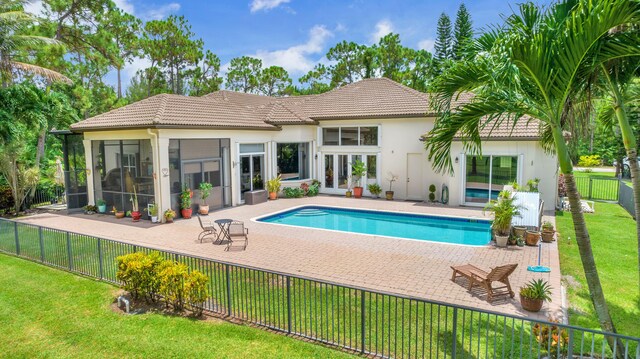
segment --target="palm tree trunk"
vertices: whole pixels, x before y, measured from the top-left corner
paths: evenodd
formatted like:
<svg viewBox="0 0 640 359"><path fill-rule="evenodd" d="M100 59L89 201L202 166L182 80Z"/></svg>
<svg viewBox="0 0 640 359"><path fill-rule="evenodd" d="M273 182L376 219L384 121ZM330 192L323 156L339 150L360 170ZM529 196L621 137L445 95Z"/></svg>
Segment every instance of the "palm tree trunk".
<svg viewBox="0 0 640 359"><path fill-rule="evenodd" d="M608 332L615 333L616 329L611 318L602 288L594 257L589 234L581 207L581 200L573 173L573 166L570 159L569 151L562 134L562 130L558 127L553 130L554 141L555 141L560 169L565 182L565 187L569 200L576 239L582 264L589 290L592 303L596 312L602 330ZM608 344L613 350L617 342L613 338L607 337ZM624 353L624 349L619 342L617 353Z"/></svg>

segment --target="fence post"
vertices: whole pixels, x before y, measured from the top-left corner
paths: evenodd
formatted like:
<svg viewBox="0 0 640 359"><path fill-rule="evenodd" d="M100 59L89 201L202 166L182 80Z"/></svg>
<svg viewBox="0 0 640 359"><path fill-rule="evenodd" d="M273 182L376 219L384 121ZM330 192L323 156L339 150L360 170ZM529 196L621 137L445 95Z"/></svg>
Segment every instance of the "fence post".
<svg viewBox="0 0 640 359"><path fill-rule="evenodd" d="M452 358L456 358L457 348L457 318L458 314L457 312L458 308L454 306L453 310L453 314L452 333Z"/></svg>
<svg viewBox="0 0 640 359"><path fill-rule="evenodd" d="M588 199L592 199L592 186L593 180L590 176L589 179L589 189L588 193L589 193Z"/></svg>
<svg viewBox="0 0 640 359"><path fill-rule="evenodd" d="M20 256L19 234L18 236L18 224L15 220L14 223L14 233L15 239L16 255Z"/></svg>
<svg viewBox="0 0 640 359"><path fill-rule="evenodd" d="M573 329L571 328L569 328L568 343L567 354L567 358L573 358L573 346L574 336Z"/></svg>
<svg viewBox="0 0 640 359"><path fill-rule="evenodd" d="M39 238L40 254L41 262L44 262L45 258L44 248L43 229L39 225L38 230L39 234Z"/></svg>
<svg viewBox="0 0 640 359"><path fill-rule="evenodd" d="M71 243L70 234L67 230L66 234L67 250L69 269L71 271L73 271L73 263L72 252Z"/></svg>
<svg viewBox="0 0 640 359"><path fill-rule="evenodd" d="M366 313L365 306L365 292L366 291L362 290L360 291L361 295L361 351L360 349L361 354L365 354L365 348L366 340L365 336L366 334L365 313Z"/></svg>
<svg viewBox="0 0 640 359"><path fill-rule="evenodd" d="M229 264L225 264L226 285L227 305L227 314L230 318L232 308L231 301L230 272L229 268Z"/></svg>
<svg viewBox="0 0 640 359"><path fill-rule="evenodd" d="M104 277L103 272L103 261L102 244L102 240L99 238L97 238L97 245L99 260L99 276L102 281Z"/></svg>
<svg viewBox="0 0 640 359"><path fill-rule="evenodd" d="M288 317L287 330L288 334L291 334L292 324L291 312L292 314L291 302L290 281L290 276L286 276L286 280L287 300L287 307Z"/></svg>

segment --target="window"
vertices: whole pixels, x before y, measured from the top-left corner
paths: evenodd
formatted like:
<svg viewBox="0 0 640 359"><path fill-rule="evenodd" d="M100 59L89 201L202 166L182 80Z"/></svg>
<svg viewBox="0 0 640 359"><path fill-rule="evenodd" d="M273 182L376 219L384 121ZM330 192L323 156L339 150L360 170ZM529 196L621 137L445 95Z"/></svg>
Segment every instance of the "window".
<svg viewBox="0 0 640 359"><path fill-rule="evenodd" d="M492 199L497 199L499 192L503 189L505 185L517 180L518 156L474 156L468 155L466 158L466 175L465 202L470 203L485 203Z"/></svg>
<svg viewBox="0 0 640 359"><path fill-rule="evenodd" d="M240 153L260 153L264 152L264 144L260 143L256 144L240 144Z"/></svg>
<svg viewBox="0 0 640 359"><path fill-rule="evenodd" d="M322 135L322 143L326 146L378 146L378 126L363 126L361 127L331 127L323 128Z"/></svg>
<svg viewBox="0 0 640 359"><path fill-rule="evenodd" d="M309 169L309 143L277 143L277 171L284 181L291 180L301 180L310 178Z"/></svg>

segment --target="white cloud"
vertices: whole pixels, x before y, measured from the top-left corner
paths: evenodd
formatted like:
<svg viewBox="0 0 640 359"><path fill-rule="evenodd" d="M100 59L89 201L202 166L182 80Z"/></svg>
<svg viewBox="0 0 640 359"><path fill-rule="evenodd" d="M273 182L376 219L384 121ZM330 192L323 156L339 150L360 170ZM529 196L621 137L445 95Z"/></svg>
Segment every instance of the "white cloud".
<svg viewBox="0 0 640 359"><path fill-rule="evenodd" d="M35 1L27 2L24 6L24 11L35 15L40 15L42 14L44 10L44 6L42 0L39 0Z"/></svg>
<svg viewBox="0 0 640 359"><path fill-rule="evenodd" d="M158 20L166 18L169 15L180 10L181 6L179 3L170 3L160 6L148 9L139 15L143 20Z"/></svg>
<svg viewBox="0 0 640 359"><path fill-rule="evenodd" d="M392 22L386 19L383 19L378 22L375 26L375 30L371 35L371 39L370 39L372 43L377 43L381 38L390 33L394 31L394 28Z"/></svg>
<svg viewBox="0 0 640 359"><path fill-rule="evenodd" d="M134 58L133 62L124 66L123 71L123 77L128 80L134 77L138 71L138 70L142 70L150 67L151 63L149 59L145 58Z"/></svg>
<svg viewBox="0 0 640 359"><path fill-rule="evenodd" d="M116 6L125 12L129 14L135 14L135 9L133 4L128 0L113 0Z"/></svg>
<svg viewBox="0 0 640 359"><path fill-rule="evenodd" d="M253 0L250 5L250 9L251 13L263 10L267 11L277 7L282 4L288 3L291 1L289 0Z"/></svg>
<svg viewBox="0 0 640 359"><path fill-rule="evenodd" d="M310 58L310 55L322 53L326 43L327 39L333 36L333 32L329 30L324 26L316 25L309 32L309 37L307 42L281 50L268 51L264 50L259 50L252 56L261 59L264 67L273 66L280 66L286 69L289 73L298 74L307 72L313 68L317 61Z"/></svg>
<svg viewBox="0 0 640 359"><path fill-rule="evenodd" d="M426 50L430 52L432 52L434 48L435 42L435 40L433 39L424 39L418 42L418 48L422 50Z"/></svg>

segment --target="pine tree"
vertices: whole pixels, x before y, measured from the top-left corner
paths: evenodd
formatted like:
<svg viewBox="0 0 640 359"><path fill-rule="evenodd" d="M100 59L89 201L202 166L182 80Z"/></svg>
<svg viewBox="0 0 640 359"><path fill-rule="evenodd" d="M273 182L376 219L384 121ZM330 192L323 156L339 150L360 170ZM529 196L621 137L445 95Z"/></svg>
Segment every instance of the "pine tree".
<svg viewBox="0 0 640 359"><path fill-rule="evenodd" d="M469 43L473 37L473 32L471 16L463 2L458 10L454 27L454 39L452 47L452 54L454 59L458 60L463 58L467 49Z"/></svg>
<svg viewBox="0 0 640 359"><path fill-rule="evenodd" d="M434 46L435 52L435 58L439 61L452 58L452 45L453 41L452 36L451 21L448 15L442 13L439 18L438 22L437 31L437 36L436 41Z"/></svg>

